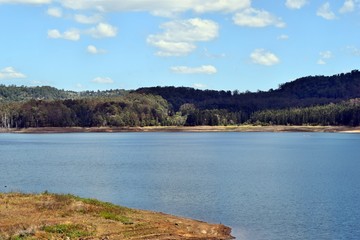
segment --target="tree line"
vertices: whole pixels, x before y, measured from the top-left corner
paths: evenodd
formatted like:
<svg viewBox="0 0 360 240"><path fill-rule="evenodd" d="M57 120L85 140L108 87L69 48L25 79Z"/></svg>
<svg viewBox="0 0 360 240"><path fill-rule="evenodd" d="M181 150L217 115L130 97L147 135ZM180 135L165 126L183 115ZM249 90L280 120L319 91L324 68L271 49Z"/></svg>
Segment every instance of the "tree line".
<svg viewBox="0 0 360 240"><path fill-rule="evenodd" d="M360 99L354 99L336 104L332 103L327 105L307 107L299 108L301 107L282 109L269 109L256 111L251 114L240 111L230 111L226 109L198 109L194 104L186 103L181 106L178 111L174 111L170 104L160 96L145 94L130 94L126 96L113 98L68 99L66 100L32 100L25 102L13 102L0 105L0 127L7 128L52 127L103 127L148 126L191 126L208 125L212 126L223 125L257 124L266 125L337 125L360 126Z"/></svg>
<svg viewBox="0 0 360 240"><path fill-rule="evenodd" d="M137 89L135 92L149 94L160 95L169 102L176 111L185 103L190 103L196 105L196 107L202 110L211 109L225 109L232 112L236 112L241 111L250 114L260 110L271 109L281 109L297 107L307 107L332 103L337 103L351 99L360 97L360 71L354 70L348 73L344 73L331 76L310 76L297 79L297 80L280 85L278 89L271 89L268 91L263 91L251 92L247 91L242 93L236 90L231 91L202 90L186 87L153 87Z"/></svg>
<svg viewBox="0 0 360 240"><path fill-rule="evenodd" d="M342 125L351 126L360 126L360 99L352 99L348 101L336 104L332 103L327 105L299 108L293 108L277 110L271 110L271 109L259 111L252 114L248 122L252 124L271 125L327 125L338 126Z"/></svg>
<svg viewBox="0 0 360 240"><path fill-rule="evenodd" d="M251 92L204 90L182 87L163 87L141 88L133 91L117 90L76 92L61 90L51 87L21 87L0 85L0 127L9 128L50 127L87 127L114 126L118 127L127 126L177 126L262 124L285 125L343 125L356 126L360 125L360 72L355 70L349 73L330 76L309 76L281 85L275 90Z"/></svg>
<svg viewBox="0 0 360 240"><path fill-rule="evenodd" d="M169 107L167 101L159 96L136 94L131 94L122 97L104 98L72 99L60 100L32 100L25 102L20 102L4 103L0 105L0 126L8 128L48 127L71 127L75 126L84 127L107 126L149 126L164 125L167 123Z"/></svg>

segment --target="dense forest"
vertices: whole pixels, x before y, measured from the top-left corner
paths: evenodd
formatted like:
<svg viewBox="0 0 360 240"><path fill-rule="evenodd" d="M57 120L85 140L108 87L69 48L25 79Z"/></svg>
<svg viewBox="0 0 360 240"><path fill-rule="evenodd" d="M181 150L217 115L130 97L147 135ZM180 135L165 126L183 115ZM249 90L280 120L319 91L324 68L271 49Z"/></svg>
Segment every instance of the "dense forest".
<svg viewBox="0 0 360 240"><path fill-rule="evenodd" d="M341 74L330 76L310 76L301 78L289 83L281 84L278 89L266 91L250 92L241 93L237 90L233 91L200 90L191 88L181 87L162 87L140 88L135 92L149 94L160 95L172 105L176 112L182 104L191 103L195 105L200 109L226 109L230 111L242 111L250 114L256 111L266 109L281 109L295 107L305 107L317 105L322 105L330 103L337 103L342 101L360 97L360 71L354 69L351 73Z"/></svg>
<svg viewBox="0 0 360 240"><path fill-rule="evenodd" d="M51 87L22 87L0 85L0 127L7 128L52 127L67 127L78 126L83 127L118 126L171 126L224 125L252 124L275 125L339 125L360 126L360 73L357 69L349 73L330 76L310 76L280 85L278 89L266 91L251 92L203 90L184 87L160 87L142 88L131 91L121 90L93 91L78 92L61 90Z"/></svg>
<svg viewBox="0 0 360 240"><path fill-rule="evenodd" d="M76 99L94 97L113 97L120 96L128 94L128 91L121 89L101 91L86 91L80 92L60 90L50 86L34 87L16 86L12 85L10 86L0 85L0 102L28 101L29 100L55 100Z"/></svg>

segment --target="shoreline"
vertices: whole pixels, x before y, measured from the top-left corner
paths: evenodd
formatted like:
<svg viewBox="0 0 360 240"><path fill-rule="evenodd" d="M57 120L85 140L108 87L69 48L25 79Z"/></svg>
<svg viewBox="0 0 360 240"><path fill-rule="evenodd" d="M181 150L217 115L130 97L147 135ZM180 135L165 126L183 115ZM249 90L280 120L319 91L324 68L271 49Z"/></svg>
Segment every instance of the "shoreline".
<svg viewBox="0 0 360 240"><path fill-rule="evenodd" d="M360 133L360 127L338 126L285 126L279 125L269 126L247 125L241 125L239 126L158 126L136 127L91 127L87 128L79 127L50 127L30 128L14 129L0 128L0 133L20 133L24 134L29 133L38 134L55 133L106 133L129 132L318 132L341 133Z"/></svg>
<svg viewBox="0 0 360 240"><path fill-rule="evenodd" d="M234 238L231 234L231 228L221 224L208 223L201 221L152 211L133 209L104 202L94 199L83 198L67 194L52 194L47 192L39 194L5 193L0 193L0 211L1 215L0 230L0 239L107 239L131 239L135 240L146 239L203 240L229 240Z"/></svg>

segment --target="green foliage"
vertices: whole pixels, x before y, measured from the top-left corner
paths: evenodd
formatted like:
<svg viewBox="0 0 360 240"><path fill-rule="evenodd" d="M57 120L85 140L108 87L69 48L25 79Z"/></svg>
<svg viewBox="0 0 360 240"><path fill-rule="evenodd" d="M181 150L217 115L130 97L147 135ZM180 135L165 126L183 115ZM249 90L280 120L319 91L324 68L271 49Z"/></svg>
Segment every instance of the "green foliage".
<svg viewBox="0 0 360 240"><path fill-rule="evenodd" d="M75 92L60 90L50 87L21 87L0 85L0 128L54 127L123 127L162 126L235 125L247 123L294 125L308 124L333 125L347 125L356 126L360 125L357 100L360 95L360 72L355 70L349 73L330 76L311 76L298 79L294 81L280 85L276 90L240 93L236 91L199 90L185 87L163 87L141 88L130 93L124 90L119 90ZM354 99L352 103L347 101Z"/></svg>
<svg viewBox="0 0 360 240"><path fill-rule="evenodd" d="M26 240L35 239L33 237L27 236L22 236L16 235L18 236L13 236L9 239L12 240Z"/></svg>
<svg viewBox="0 0 360 240"><path fill-rule="evenodd" d="M96 199L88 198L83 198L71 195L67 195L75 199L91 205L93 205L101 207L108 209L117 209L121 211L129 210L127 208L118 206L108 202L103 202Z"/></svg>
<svg viewBox="0 0 360 240"><path fill-rule="evenodd" d="M294 81L280 85L276 90L271 89L267 92L261 91L254 93L247 91L244 93L226 91L204 90L182 87L160 87L140 88L135 92L149 94L160 95L170 103L173 107L174 111L183 111L181 107L185 104L193 104L198 110L225 109L231 112L241 112L247 116L257 111L267 109L281 109L295 107L307 107L317 105L322 105L331 103L338 103L342 101L360 97L360 71L355 70L349 73L330 76L310 76L298 79Z"/></svg>
<svg viewBox="0 0 360 240"><path fill-rule="evenodd" d="M45 226L42 230L49 233L60 234L63 236L69 237L72 238L77 238L89 236L91 233L87 231L85 227L81 225L67 224L56 224L58 225Z"/></svg>
<svg viewBox="0 0 360 240"><path fill-rule="evenodd" d="M80 92L61 90L48 86L42 86L32 87L9 85L11 86L0 85L0 101L5 102L23 101L28 101L33 99L40 100L60 100L71 99L94 98L108 98L113 97L124 96L128 94L128 91L120 89L115 90L97 91L86 91Z"/></svg>
<svg viewBox="0 0 360 240"><path fill-rule="evenodd" d="M100 216L104 218L105 219L116 221L118 221L124 224L133 224L133 223L130 218L127 217L122 215L119 215L115 213L107 211L102 211L101 213L100 211Z"/></svg>
<svg viewBox="0 0 360 240"><path fill-rule="evenodd" d="M266 110L255 112L250 118L249 122L255 124L255 123L275 125L335 125L333 126L339 125L356 126L360 126L360 99L353 99L348 101L337 104L332 103L327 105L302 108L293 108L278 110Z"/></svg>
<svg viewBox="0 0 360 240"><path fill-rule="evenodd" d="M10 86L0 85L0 100L5 102L20 101L27 101L32 99L55 100L65 99L77 97L79 95L75 92L71 91L59 90L53 87L48 86L36 87L30 87L20 86L20 87L12 85Z"/></svg>
<svg viewBox="0 0 360 240"><path fill-rule="evenodd" d="M32 235L34 234L21 234L19 235L13 236L9 239L12 240L35 240L37 239L33 236ZM3 239L3 237L2 239L0 234L0 240Z"/></svg>
<svg viewBox="0 0 360 240"><path fill-rule="evenodd" d="M95 127L108 126L112 127L137 126L153 126L164 125L168 124L170 108L166 100L159 96L139 94L130 94L122 97L109 98L73 99L48 101L40 100L32 100L21 103L17 102L4 104L0 104L0 126L7 128L51 127L71 127L75 126L86 127Z"/></svg>

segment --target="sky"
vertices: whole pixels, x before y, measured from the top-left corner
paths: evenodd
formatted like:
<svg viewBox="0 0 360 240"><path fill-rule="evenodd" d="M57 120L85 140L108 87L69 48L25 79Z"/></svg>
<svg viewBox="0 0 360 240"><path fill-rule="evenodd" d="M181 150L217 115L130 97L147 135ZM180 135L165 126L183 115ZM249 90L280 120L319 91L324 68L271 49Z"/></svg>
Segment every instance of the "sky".
<svg viewBox="0 0 360 240"><path fill-rule="evenodd" d="M62 89L75 91L117 89L136 89L141 87L162 86L183 86L201 89L252 91L275 89L281 84L301 77L313 75L331 75L358 69L360 61L360 0L279 0L273 1L253 0L0 0L0 84L11 85L40 86L46 85Z"/></svg>

